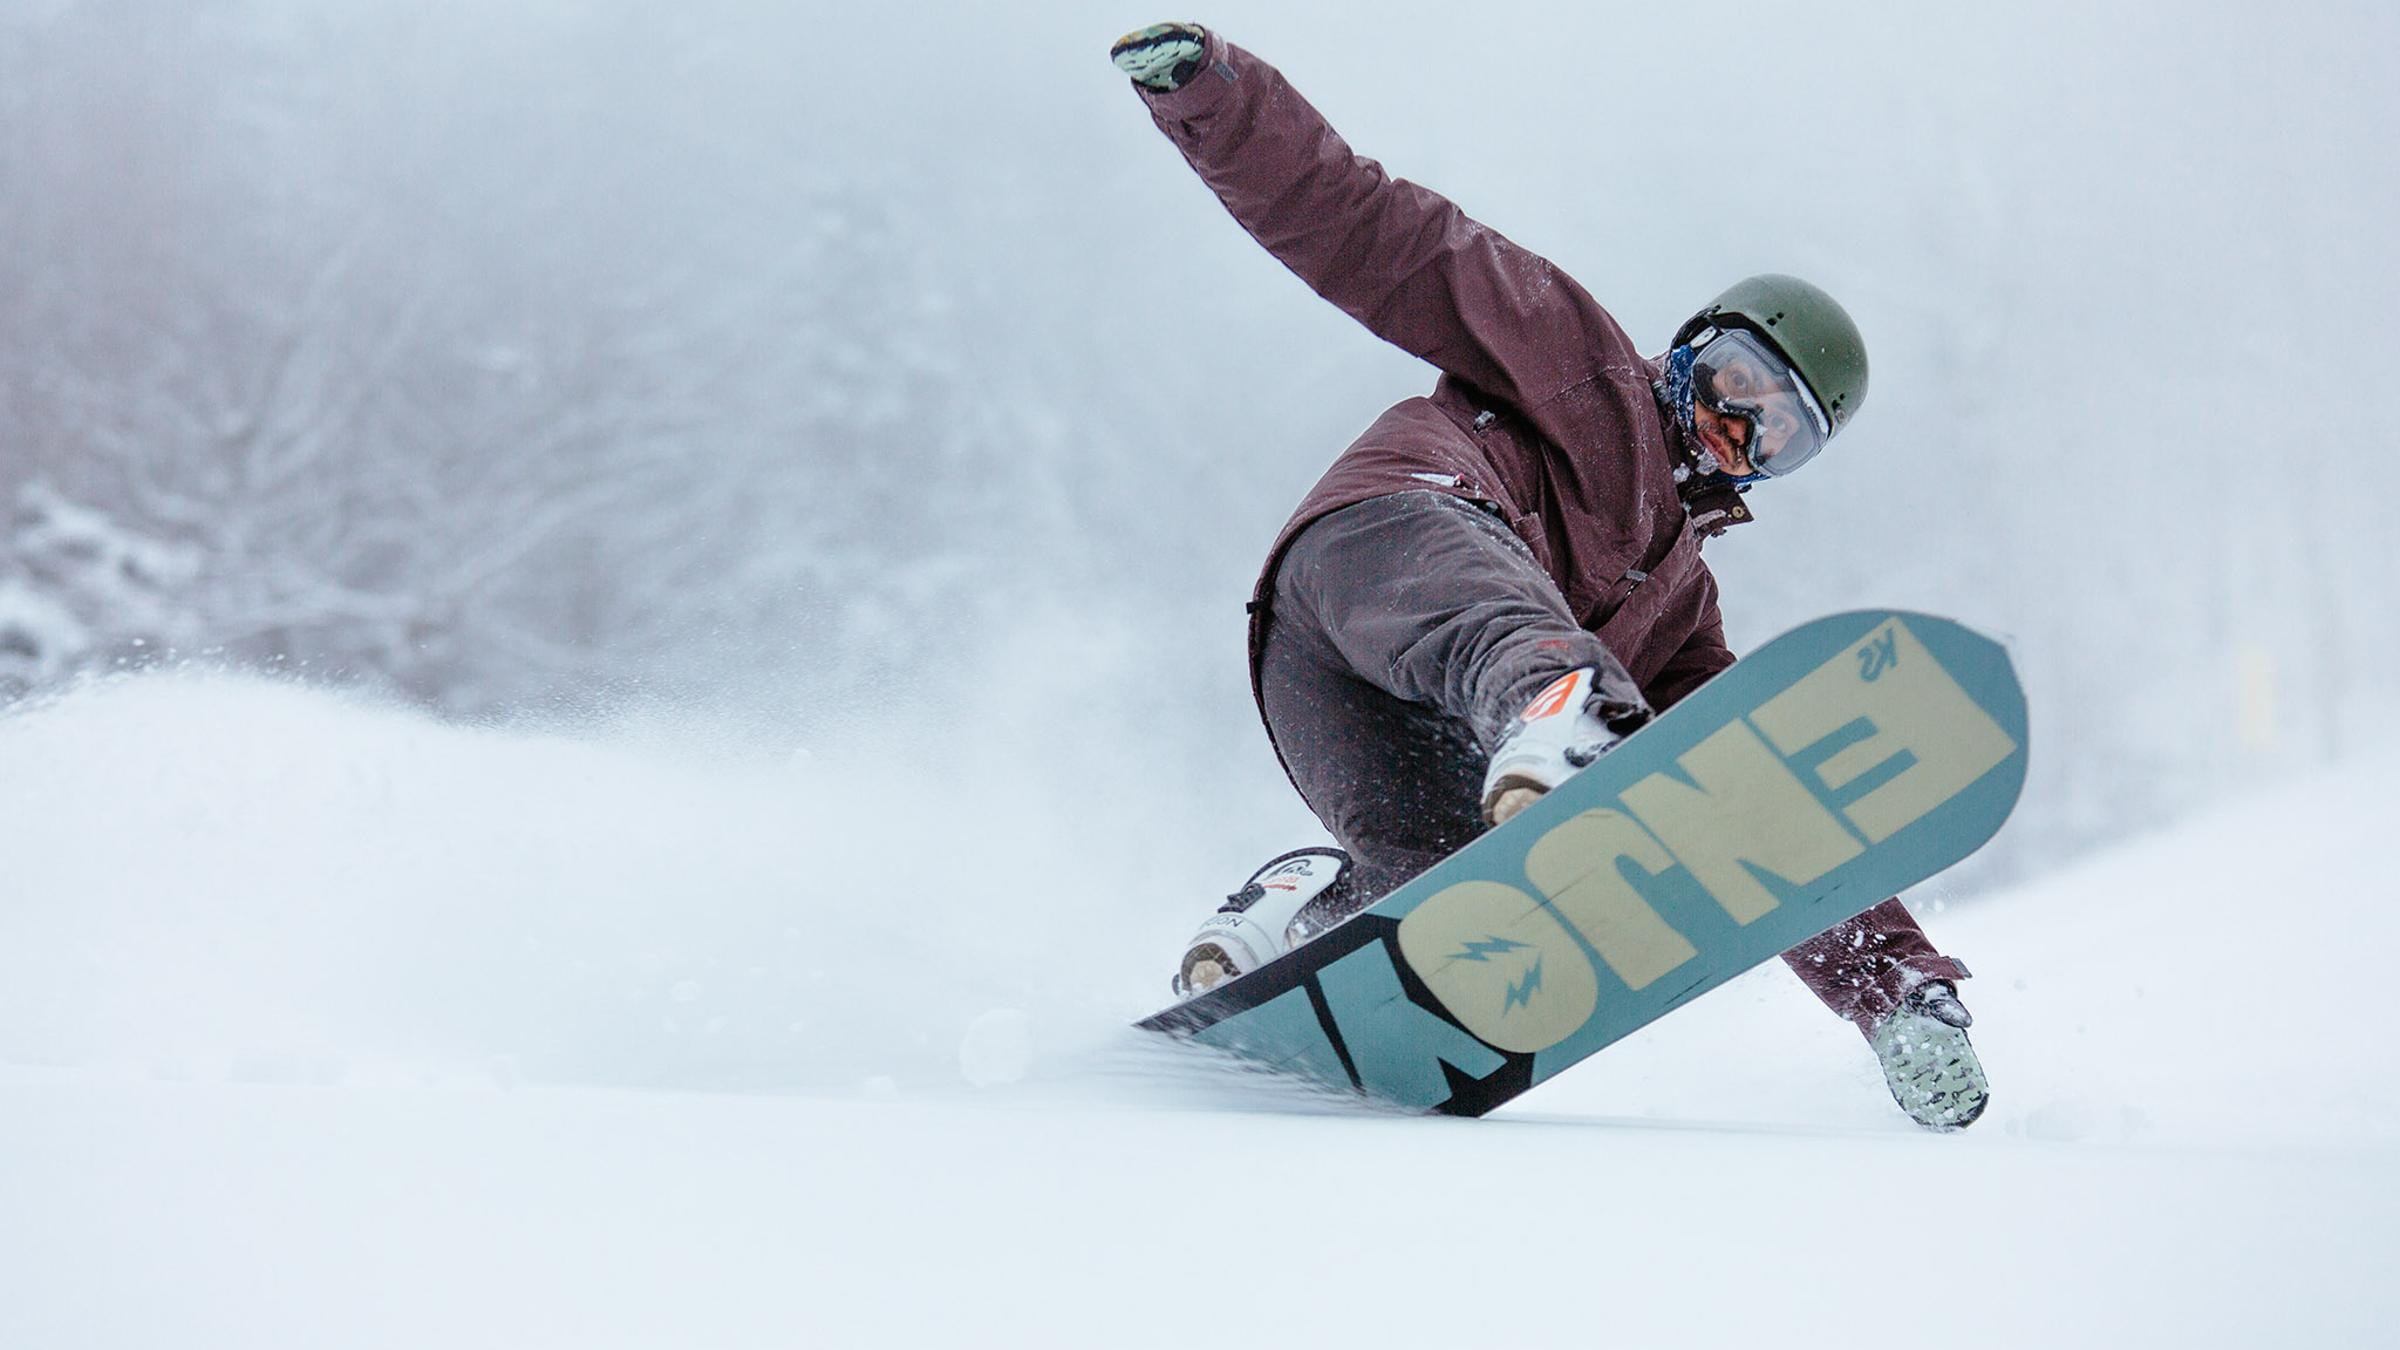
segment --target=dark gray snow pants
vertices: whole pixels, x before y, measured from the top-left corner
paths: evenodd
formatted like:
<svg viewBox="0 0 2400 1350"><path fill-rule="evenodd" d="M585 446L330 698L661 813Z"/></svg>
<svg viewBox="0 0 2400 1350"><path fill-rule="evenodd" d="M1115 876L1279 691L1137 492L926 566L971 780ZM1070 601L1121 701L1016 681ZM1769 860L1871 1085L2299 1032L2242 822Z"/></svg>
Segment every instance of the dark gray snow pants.
<svg viewBox="0 0 2400 1350"><path fill-rule="evenodd" d="M1260 659L1260 696L1270 735L1308 805L1355 862L1354 912L1481 834L1480 796L1489 752L1517 711L1559 673L1594 666L1604 692L1621 702L1641 699L1622 663L1580 625L1523 542L1494 517L1446 493L1412 492L1365 501L1327 515L1302 531L1278 566ZM1869 1031L1920 981L1964 978L1965 966L1939 953L1898 900L1893 898L1784 954L1785 963L1836 1013Z"/></svg>

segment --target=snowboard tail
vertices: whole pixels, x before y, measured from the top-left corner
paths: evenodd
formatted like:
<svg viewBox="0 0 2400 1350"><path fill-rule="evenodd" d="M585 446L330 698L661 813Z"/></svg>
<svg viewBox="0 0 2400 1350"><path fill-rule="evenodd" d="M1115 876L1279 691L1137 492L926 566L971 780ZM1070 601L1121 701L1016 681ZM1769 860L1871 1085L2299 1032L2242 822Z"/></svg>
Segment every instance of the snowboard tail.
<svg viewBox="0 0 2400 1350"><path fill-rule="evenodd" d="M1784 634L1724 672L1557 789L1330 932L1262 967L1138 1024L1419 1110L1479 1116L1694 998L1970 855L2000 828L2020 795L2026 768L2025 702L2004 649L1949 619L1908 612L1861 611L1829 616Z"/></svg>

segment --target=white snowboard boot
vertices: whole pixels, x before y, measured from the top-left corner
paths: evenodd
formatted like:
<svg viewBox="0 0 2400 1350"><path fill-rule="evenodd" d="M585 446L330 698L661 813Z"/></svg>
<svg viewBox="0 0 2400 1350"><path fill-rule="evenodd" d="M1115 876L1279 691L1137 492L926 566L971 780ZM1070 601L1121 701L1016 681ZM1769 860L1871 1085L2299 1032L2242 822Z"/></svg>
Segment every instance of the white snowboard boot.
<svg viewBox="0 0 2400 1350"><path fill-rule="evenodd" d="M1492 754L1483 788L1482 809L1487 824L1499 825L1594 761L1623 738L1600 718L1593 696L1594 669L1585 666L1560 677L1535 696L1513 722Z"/></svg>
<svg viewBox="0 0 2400 1350"><path fill-rule="evenodd" d="M1352 864L1348 854L1337 848L1322 846L1299 849L1279 856L1261 867L1204 922L1185 950L1173 986L1178 997L1189 998L1234 977L1263 966L1294 946L1290 929L1301 909L1345 880Z"/></svg>
<svg viewBox="0 0 2400 1350"><path fill-rule="evenodd" d="M1877 1026L1870 1040L1897 1105L1922 1127L1938 1131L1960 1130L1978 1119L1989 1102L1988 1082L1966 1033L1973 1020L1948 980L1931 980L1914 988L1900 1007Z"/></svg>

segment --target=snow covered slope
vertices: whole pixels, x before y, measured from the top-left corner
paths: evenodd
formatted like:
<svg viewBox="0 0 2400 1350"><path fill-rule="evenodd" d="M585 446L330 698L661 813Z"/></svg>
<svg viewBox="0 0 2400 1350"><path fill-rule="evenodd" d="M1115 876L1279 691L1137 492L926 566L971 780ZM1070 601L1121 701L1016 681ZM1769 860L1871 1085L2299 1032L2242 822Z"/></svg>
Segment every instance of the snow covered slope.
<svg viewBox="0 0 2400 1350"><path fill-rule="evenodd" d="M1949 906L1937 884L1912 897L1938 938L1979 970L1968 994L1998 1096L1987 1120L1962 1136L1922 1136L1889 1108L1860 1043L1775 969L1759 971L1482 1122L1403 1118L1326 1103L1120 1031L1151 1004L1190 901L1223 885L1205 833L1168 807L1062 796L1080 765L1028 780L1020 758L964 748L956 808L936 825L901 806L909 788L845 752L795 764L696 754L682 736L583 741L476 733L277 685L182 676L115 683L0 723L0 1347L1455 1344L2377 1345L2400 1320L2396 1069L2383 970L2400 928L2380 837L2400 810L2400 756L2377 754L2008 893Z"/></svg>

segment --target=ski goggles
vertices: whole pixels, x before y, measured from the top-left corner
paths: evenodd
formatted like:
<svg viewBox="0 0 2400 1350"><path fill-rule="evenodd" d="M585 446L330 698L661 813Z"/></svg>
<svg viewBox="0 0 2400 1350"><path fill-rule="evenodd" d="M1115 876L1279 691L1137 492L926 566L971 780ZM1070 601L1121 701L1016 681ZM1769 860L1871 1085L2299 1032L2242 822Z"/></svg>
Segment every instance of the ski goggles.
<svg viewBox="0 0 2400 1350"><path fill-rule="evenodd" d="M1788 474L1818 455L1832 434L1831 422L1812 394L1784 360L1755 335L1741 330L1724 330L1699 347L1693 368L1693 395L1720 416L1740 424L1744 430L1736 446L1756 471L1773 477Z"/></svg>

